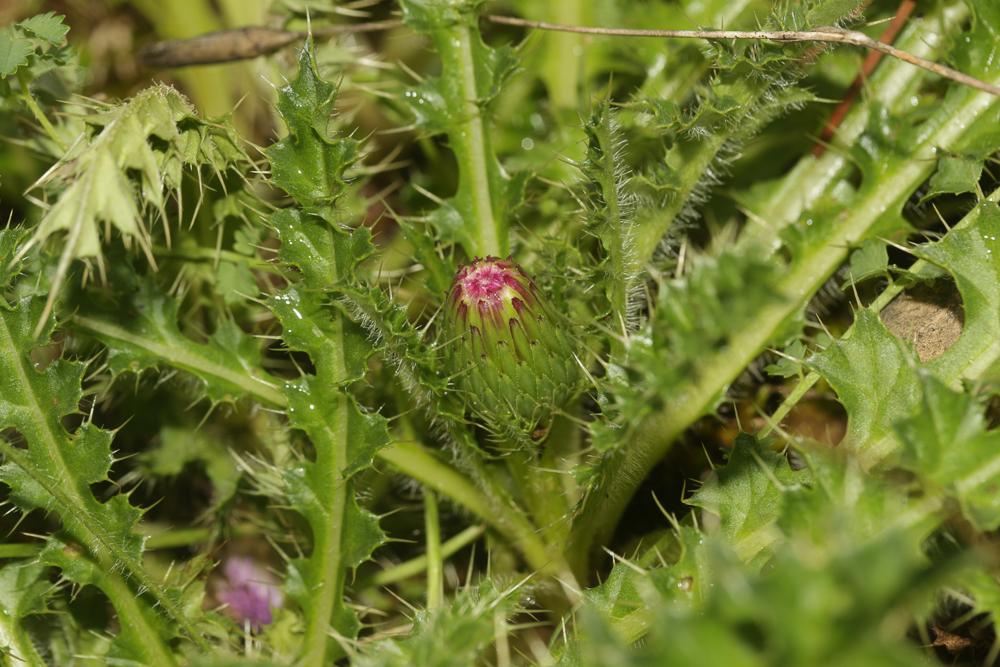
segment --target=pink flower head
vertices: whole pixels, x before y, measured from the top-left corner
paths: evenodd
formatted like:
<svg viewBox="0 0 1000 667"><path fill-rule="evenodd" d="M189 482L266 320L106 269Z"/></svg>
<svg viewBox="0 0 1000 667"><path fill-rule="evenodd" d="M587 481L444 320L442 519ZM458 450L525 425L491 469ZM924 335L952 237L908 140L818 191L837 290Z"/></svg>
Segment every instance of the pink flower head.
<svg viewBox="0 0 1000 667"><path fill-rule="evenodd" d="M223 567L225 578L217 587L217 599L225 604L227 613L240 623L249 623L251 627L257 630L273 621L272 609L282 607L284 596L273 575L248 557L232 556L227 559Z"/></svg>

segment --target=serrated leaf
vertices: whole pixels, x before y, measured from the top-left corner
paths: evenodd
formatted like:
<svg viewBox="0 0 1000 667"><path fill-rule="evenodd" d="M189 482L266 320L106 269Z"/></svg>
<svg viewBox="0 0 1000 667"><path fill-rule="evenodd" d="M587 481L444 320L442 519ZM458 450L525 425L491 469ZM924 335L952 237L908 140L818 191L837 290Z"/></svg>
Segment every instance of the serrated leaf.
<svg viewBox="0 0 1000 667"><path fill-rule="evenodd" d="M726 465L716 471L715 476L703 484L686 502L714 514L719 517L721 532L744 560L750 561L778 537L774 524L780 515L784 494L787 488L797 485L802 476L792 471L785 457L759 445L752 436L742 435L736 439Z"/></svg>
<svg viewBox="0 0 1000 667"><path fill-rule="evenodd" d="M494 615L506 613L505 603L512 592L497 592L488 581L475 588L468 588L460 592L448 606L435 612L421 611L416 616L413 631L406 637L396 640L382 640L370 646L351 662L358 667L409 667L417 665L424 667L464 667L477 664L481 655L494 638Z"/></svg>
<svg viewBox="0 0 1000 667"><path fill-rule="evenodd" d="M46 13L33 16L23 20L16 24L18 28L48 42L52 45L62 44L70 28L63 21L64 17L53 12Z"/></svg>
<svg viewBox="0 0 1000 667"><path fill-rule="evenodd" d="M5 78L12 75L21 67L27 64L34 50L33 44L30 40L19 36L10 29L0 30L0 78Z"/></svg>
<svg viewBox="0 0 1000 667"><path fill-rule="evenodd" d="M12 429L23 442L23 447L16 446L5 437L0 439L4 461L0 469L0 480L10 488L10 501L26 511L37 509L58 516L66 533L83 547L96 566L125 574L138 586L146 589L171 619L181 625L189 636L198 637L193 625L182 613L171 594L147 575L142 563L143 538L135 529L143 511L131 504L125 494L119 494L102 503L94 495L90 485L107 480L112 458L111 442L114 435L86 420L75 432L68 431L62 421L65 416L76 413L82 396L83 364L57 359L39 371L29 353L35 346L32 328L42 305L36 300L23 300L11 311L0 309L0 376L5 378L4 390L0 395L0 429ZM104 589L112 601L119 605L124 584L115 591Z"/></svg>
<svg viewBox="0 0 1000 667"><path fill-rule="evenodd" d="M987 431L981 408L967 393L952 390L929 373L921 373L920 378L922 397L915 411L896 425L896 431L903 445L902 464L958 500L964 514L979 530L990 531L1000 526L1000 432Z"/></svg>
<svg viewBox="0 0 1000 667"><path fill-rule="evenodd" d="M298 73L295 80L281 89L278 99L278 109L288 128L290 135L266 148L265 153L271 165L271 175L273 182L306 208L331 205L344 192L346 183L344 172L358 157L358 142L348 138L334 138L329 128L332 116L336 88L321 78L312 54L311 44L300 50Z"/></svg>
<svg viewBox="0 0 1000 667"><path fill-rule="evenodd" d="M343 600L347 571L366 559L384 539L376 519L357 505L352 476L369 465L377 449L388 442L387 423L381 416L363 411L348 390L348 385L363 377L372 350L361 330L348 320L333 301L342 289L357 285L356 265L372 252L370 232L365 228L351 231L336 226L337 214L332 207L346 185L344 173L356 154L358 145L351 139L333 138L328 130L335 89L318 75L309 43L300 56L298 77L279 92L279 107L291 133L268 150L274 182L291 195L306 212L286 209L276 212L270 220L281 242L279 257L289 271L290 286L267 302L282 326L282 336L289 349L308 353L316 372L284 385L290 423L308 436L315 455L285 474L283 492L289 505L304 516L311 530L312 546L308 556L289 562L286 590L304 611L305 627L300 657L305 664L325 664L343 652L332 637L356 637L361 625Z"/></svg>
<svg viewBox="0 0 1000 667"><path fill-rule="evenodd" d="M940 194L957 194L977 191L984 165L982 159L960 156L944 156L938 159L938 169L931 178L929 184L929 191L926 197L930 197Z"/></svg>
<svg viewBox="0 0 1000 667"><path fill-rule="evenodd" d="M854 327L849 338L839 340L809 360L810 365L823 376L835 391L848 413L848 429L841 446L857 451L890 432L891 424L906 415L918 401L919 391L914 356L902 343L887 330L875 313L867 309L856 310Z"/></svg>

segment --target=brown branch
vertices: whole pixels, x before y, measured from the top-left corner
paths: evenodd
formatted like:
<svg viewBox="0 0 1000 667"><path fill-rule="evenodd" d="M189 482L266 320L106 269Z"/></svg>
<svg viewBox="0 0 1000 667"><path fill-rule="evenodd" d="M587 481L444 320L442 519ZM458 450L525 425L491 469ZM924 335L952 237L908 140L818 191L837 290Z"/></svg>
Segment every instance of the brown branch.
<svg viewBox="0 0 1000 667"><path fill-rule="evenodd" d="M885 54L878 51L871 51L863 62L860 71L843 98L829 118L822 131L819 140L814 149L813 154L817 157L821 156L826 150L828 142L832 139L837 129L846 117L867 79L872 73ZM887 44L893 44L916 6L916 0L902 0L893 19L884 32L879 36L878 41Z"/></svg>
<svg viewBox="0 0 1000 667"><path fill-rule="evenodd" d="M139 60L143 65L153 68L171 68L246 60L273 53L288 45L304 40L309 36L309 32L291 31L255 26L207 33L194 38L156 42L140 49ZM328 38L343 34L382 31L403 25L402 20L390 19L361 23L326 26L312 30L313 38Z"/></svg>
<svg viewBox="0 0 1000 667"><path fill-rule="evenodd" d="M484 15L485 19L494 23L543 30L610 36L643 37L682 39L771 41L780 43L805 42L848 44L880 52L959 83L1000 96L1000 87L877 41L859 32L830 27L806 31L663 30L592 27L551 23L497 15ZM307 37L309 33L257 27L248 27L205 34L191 39L155 43L140 51L140 61L151 67L175 67L235 61L266 55ZM314 37L330 37L341 34L386 30L402 25L402 21L391 19L364 23L327 26L313 31Z"/></svg>

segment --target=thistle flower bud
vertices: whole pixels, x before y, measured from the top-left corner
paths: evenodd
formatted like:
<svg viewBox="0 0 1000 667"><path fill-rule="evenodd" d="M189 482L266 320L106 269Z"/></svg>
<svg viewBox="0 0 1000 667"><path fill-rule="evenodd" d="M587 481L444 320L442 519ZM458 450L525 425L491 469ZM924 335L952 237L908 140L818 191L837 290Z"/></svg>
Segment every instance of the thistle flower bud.
<svg viewBox="0 0 1000 667"><path fill-rule="evenodd" d="M571 337L525 272L514 261L488 257L475 260L456 274L447 301L448 357L455 375L455 383L473 412L497 436L519 440L547 427L553 410L568 402L578 387L580 374Z"/></svg>

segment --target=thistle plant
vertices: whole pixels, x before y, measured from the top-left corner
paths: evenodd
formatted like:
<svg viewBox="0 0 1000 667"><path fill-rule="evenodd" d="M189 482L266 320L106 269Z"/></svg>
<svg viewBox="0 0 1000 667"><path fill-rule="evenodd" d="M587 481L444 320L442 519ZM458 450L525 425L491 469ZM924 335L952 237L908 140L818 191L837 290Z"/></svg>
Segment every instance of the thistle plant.
<svg viewBox="0 0 1000 667"><path fill-rule="evenodd" d="M553 413L572 398L579 383L579 361L575 356L571 337L523 269L511 261L489 257L475 260L458 271L447 299L446 332L449 361L456 375L455 383L465 395L460 397L494 434L525 440L527 435L537 440L544 435Z"/></svg>
<svg viewBox="0 0 1000 667"><path fill-rule="evenodd" d="M21 666L426 665L835 665L994 664L999 658L1000 573L992 545L1000 520L995 402L1000 366L999 11L991 0L904 2L717 0L686 2L404 0L336 7L315 1L275 4L268 15L206 0L190 1L190 22L146 1L93 13L18 15L0 34L0 355L0 491L7 510L0 552L0 664ZM143 13L147 64L193 66L146 80L128 48L101 51L133 10ZM228 98L253 69L274 86L247 89L244 104ZM880 38L889 57L865 63L858 49Z"/></svg>

